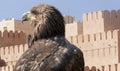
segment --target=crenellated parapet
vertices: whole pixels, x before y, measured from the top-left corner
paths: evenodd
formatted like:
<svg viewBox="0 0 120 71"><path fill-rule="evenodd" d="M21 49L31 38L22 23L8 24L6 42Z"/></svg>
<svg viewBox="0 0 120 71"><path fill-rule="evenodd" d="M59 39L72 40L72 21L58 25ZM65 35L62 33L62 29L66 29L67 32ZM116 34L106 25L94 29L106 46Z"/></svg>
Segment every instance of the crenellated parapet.
<svg viewBox="0 0 120 71"><path fill-rule="evenodd" d="M107 45L109 43L111 46L114 42L114 45L116 43L117 45L118 40L119 30L114 30L112 31L108 31L100 33L92 34L83 35L71 36L66 37L70 42L74 44L79 45L79 47L87 49L86 48L88 47L86 46L92 44L90 45L92 46L88 46L90 49L93 48L102 48L104 47L99 47L97 46L95 47L95 44L98 45L96 44L101 44L102 46L103 43L107 43L103 45ZM93 46L94 44L94 47L91 47ZM87 45L85 46L83 45Z"/></svg>
<svg viewBox="0 0 120 71"><path fill-rule="evenodd" d="M16 32L9 31L9 33L6 29L4 32L0 32L0 47L9 46L14 45L25 44L26 42L26 36L24 32L20 31L21 32L15 31Z"/></svg>
<svg viewBox="0 0 120 71"><path fill-rule="evenodd" d="M114 10L110 11L107 10L103 11L103 15L105 28L105 31L109 30L120 29L120 10Z"/></svg>
<svg viewBox="0 0 120 71"><path fill-rule="evenodd" d="M13 71L14 67L14 65L10 65L8 66L0 67L0 71Z"/></svg>
<svg viewBox="0 0 120 71"><path fill-rule="evenodd" d="M0 47L0 56L2 60L3 58L6 63L8 65L6 66L11 65L15 65L16 62L23 53L28 49L28 45L26 44L22 44L20 45L11 46L5 47Z"/></svg>
<svg viewBox="0 0 120 71"><path fill-rule="evenodd" d="M83 27L82 29L83 25L82 22L78 21L79 22L75 21L77 22L74 21L73 23L69 24L65 24L65 36L74 36L78 35L83 34Z"/></svg>
<svg viewBox="0 0 120 71"><path fill-rule="evenodd" d="M84 14L83 15L83 33L86 34L92 34L106 31L111 30L120 29L120 23L119 25L120 21L120 10L111 10L113 11L103 10L105 11L92 12Z"/></svg>
<svg viewBox="0 0 120 71"><path fill-rule="evenodd" d="M86 65L93 65L97 64L98 65L110 63L119 63L120 61L120 31L118 30L111 30L113 31L108 31L100 33L93 34L83 35L74 36L66 37L70 42L74 44L78 47L83 51L86 63ZM115 59L112 59L113 58ZM100 60L102 61L99 61Z"/></svg>
<svg viewBox="0 0 120 71"><path fill-rule="evenodd" d="M85 21L91 21L98 20L103 18L103 11L99 11L97 12L92 12L83 14L83 21L87 22Z"/></svg>
<svg viewBox="0 0 120 71"><path fill-rule="evenodd" d="M84 14L83 15L83 33L84 35L88 34L92 34L102 32L104 32L104 25L103 12L101 11L97 11L99 12L92 12Z"/></svg>
<svg viewBox="0 0 120 71"><path fill-rule="evenodd" d="M75 17L73 16L67 16L69 15L65 16L64 17L65 24L70 24L74 22L75 21Z"/></svg>
<svg viewBox="0 0 120 71"><path fill-rule="evenodd" d="M115 63L117 64L111 64L98 66L85 66L85 70L83 71L120 71L120 63Z"/></svg>

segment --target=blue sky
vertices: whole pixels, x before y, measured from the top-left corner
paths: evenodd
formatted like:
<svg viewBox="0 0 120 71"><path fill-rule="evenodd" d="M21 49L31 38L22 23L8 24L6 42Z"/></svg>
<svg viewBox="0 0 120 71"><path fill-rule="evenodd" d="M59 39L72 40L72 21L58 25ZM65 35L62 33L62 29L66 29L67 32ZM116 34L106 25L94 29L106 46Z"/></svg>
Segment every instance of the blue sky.
<svg viewBox="0 0 120 71"><path fill-rule="evenodd" d="M116 10L120 9L120 0L1 0L0 5L0 20L7 18L10 18L21 19L23 13L24 13L29 10L34 6L38 4L49 4L54 6L60 10L63 15L70 15L75 16L77 20L81 20L82 18L82 14L85 13L94 11L105 10L114 10L112 9Z"/></svg>

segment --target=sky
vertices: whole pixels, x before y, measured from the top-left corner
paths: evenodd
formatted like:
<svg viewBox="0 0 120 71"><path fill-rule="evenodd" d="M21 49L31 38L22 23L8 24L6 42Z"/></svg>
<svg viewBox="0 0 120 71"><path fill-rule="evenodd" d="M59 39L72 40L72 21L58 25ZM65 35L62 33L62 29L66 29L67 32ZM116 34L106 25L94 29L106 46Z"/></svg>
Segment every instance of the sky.
<svg viewBox="0 0 120 71"><path fill-rule="evenodd" d="M27 12L28 11L34 6L40 4L49 4L54 6L64 15L70 15L75 16L76 20L82 20L82 15L85 13L96 11L105 10L119 10L120 8L120 0L1 0L0 3L0 21L7 18L12 18L19 19L19 21L22 17L23 13Z"/></svg>

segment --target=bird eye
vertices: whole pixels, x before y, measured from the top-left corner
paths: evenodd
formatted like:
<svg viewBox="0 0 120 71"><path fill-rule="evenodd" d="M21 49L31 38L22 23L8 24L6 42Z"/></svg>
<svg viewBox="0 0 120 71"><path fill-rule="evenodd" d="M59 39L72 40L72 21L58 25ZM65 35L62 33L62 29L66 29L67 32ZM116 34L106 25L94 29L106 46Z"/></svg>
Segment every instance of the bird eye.
<svg viewBox="0 0 120 71"><path fill-rule="evenodd" d="M31 11L31 13L36 14L34 15L40 14L36 11Z"/></svg>

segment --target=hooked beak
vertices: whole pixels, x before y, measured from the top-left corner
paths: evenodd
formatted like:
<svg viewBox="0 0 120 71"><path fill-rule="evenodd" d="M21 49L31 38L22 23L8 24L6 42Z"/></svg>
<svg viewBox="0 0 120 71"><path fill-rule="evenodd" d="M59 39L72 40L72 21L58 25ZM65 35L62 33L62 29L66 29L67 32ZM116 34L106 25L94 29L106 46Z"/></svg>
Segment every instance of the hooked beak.
<svg viewBox="0 0 120 71"><path fill-rule="evenodd" d="M26 13L22 18L22 24L24 21L28 21L28 14Z"/></svg>
<svg viewBox="0 0 120 71"><path fill-rule="evenodd" d="M28 20L27 15L27 14L22 17L22 21L27 21Z"/></svg>
<svg viewBox="0 0 120 71"><path fill-rule="evenodd" d="M30 12L28 12L24 14L22 18L22 22L25 21L30 21L35 19L35 15Z"/></svg>

